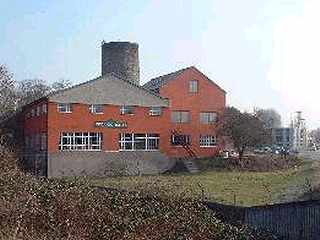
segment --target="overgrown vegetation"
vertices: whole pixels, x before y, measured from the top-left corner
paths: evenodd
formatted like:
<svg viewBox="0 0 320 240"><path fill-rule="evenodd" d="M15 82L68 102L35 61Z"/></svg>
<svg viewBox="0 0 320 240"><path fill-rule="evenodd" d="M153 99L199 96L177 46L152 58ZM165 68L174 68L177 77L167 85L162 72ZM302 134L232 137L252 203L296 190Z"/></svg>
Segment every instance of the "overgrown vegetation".
<svg viewBox="0 0 320 240"><path fill-rule="evenodd" d="M136 191L132 192L126 191L110 190L90 186L89 182L84 179L37 179L18 170L15 163L15 158L10 151L1 147L0 166L2 170L0 174L0 239L78 239L182 239L276 239L268 235L240 226L236 227L222 222L197 199L184 198L180 196L165 195L160 193L152 195L145 191Z"/></svg>
<svg viewBox="0 0 320 240"><path fill-rule="evenodd" d="M224 158L220 156L197 159L197 164L201 170L205 171L208 170L227 170L248 171L267 172L271 171L284 170L301 165L302 161L298 156L294 155L281 156L276 154L253 154L251 155L247 155L243 157L241 164L239 162L237 158L235 157Z"/></svg>

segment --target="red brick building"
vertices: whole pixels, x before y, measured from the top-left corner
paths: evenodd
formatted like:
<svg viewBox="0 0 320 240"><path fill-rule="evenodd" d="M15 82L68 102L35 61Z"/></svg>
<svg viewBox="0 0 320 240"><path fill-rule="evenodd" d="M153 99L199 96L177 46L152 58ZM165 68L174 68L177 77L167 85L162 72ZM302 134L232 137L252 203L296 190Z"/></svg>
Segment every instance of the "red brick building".
<svg viewBox="0 0 320 240"><path fill-rule="evenodd" d="M172 158L188 156L191 152L199 158L216 154L219 149L219 143L215 132L217 117L225 106L225 91L208 78L195 67L191 67L152 79L143 86L139 86L139 70L138 45L126 42L103 43L102 50L102 76L89 81L49 95L26 106L23 111L24 117L24 136L25 142L24 159L30 170L36 174L50 176L79 175L111 175L115 168L122 167L127 174L146 173L144 174L160 173L172 167Z"/></svg>

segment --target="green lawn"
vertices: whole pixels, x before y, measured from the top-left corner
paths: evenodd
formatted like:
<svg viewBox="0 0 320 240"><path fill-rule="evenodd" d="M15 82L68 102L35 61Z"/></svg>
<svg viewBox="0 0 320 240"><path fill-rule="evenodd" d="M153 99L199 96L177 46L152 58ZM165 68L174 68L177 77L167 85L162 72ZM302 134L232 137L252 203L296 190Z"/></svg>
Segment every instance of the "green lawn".
<svg viewBox="0 0 320 240"><path fill-rule="evenodd" d="M93 185L135 191L143 191L154 194L154 193L168 196L175 195L209 200L227 204L234 204L244 206L250 206L267 204L271 204L279 193L284 193L292 182L297 182L297 184L303 185L304 178L300 176L301 170L303 166L299 168L273 172L266 172L212 171L203 172L196 174L179 174L155 176L114 177L110 178L98 178L90 179Z"/></svg>

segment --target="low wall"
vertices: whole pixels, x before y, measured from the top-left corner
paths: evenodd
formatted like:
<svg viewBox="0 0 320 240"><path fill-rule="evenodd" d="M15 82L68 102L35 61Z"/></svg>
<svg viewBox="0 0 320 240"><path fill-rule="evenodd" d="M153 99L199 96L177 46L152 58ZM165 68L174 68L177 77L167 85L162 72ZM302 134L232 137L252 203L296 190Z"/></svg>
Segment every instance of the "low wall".
<svg viewBox="0 0 320 240"><path fill-rule="evenodd" d="M52 153L48 155L48 177L73 176L100 176L123 175L137 175L142 174L142 175L163 173L169 169L174 165L174 161L161 152L153 151L155 152L134 151L136 152L62 152Z"/></svg>

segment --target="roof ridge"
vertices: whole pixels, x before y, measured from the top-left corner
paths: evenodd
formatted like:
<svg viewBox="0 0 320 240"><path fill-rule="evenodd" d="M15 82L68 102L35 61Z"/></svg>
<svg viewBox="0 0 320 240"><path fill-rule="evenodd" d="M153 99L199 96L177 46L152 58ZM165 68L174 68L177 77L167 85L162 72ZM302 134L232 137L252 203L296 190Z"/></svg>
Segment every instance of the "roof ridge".
<svg viewBox="0 0 320 240"><path fill-rule="evenodd" d="M112 75L120 80L121 80L130 84L148 93L149 94L154 96L163 100L168 100L168 99L156 94L140 85L137 84L131 81L127 80L123 78L117 74L113 72L112 72L108 73L108 74Z"/></svg>
<svg viewBox="0 0 320 240"><path fill-rule="evenodd" d="M147 83L155 79L156 79L167 76L173 74L180 72L182 72L191 68L195 66L190 66L188 67L182 68L178 70L172 72L162 75L159 76L154 78L150 79Z"/></svg>
<svg viewBox="0 0 320 240"><path fill-rule="evenodd" d="M114 77L116 79L127 83L135 87L140 89L149 94L162 100L168 100L168 99L158 95L147 89L133 82L128 80L113 72L111 72L106 74L105 74L90 80L77 84L74 85L64 89L58 90L49 94L44 97L46 97L48 98L64 92L81 86L86 84L94 82L94 81L103 80L104 77L110 75Z"/></svg>

